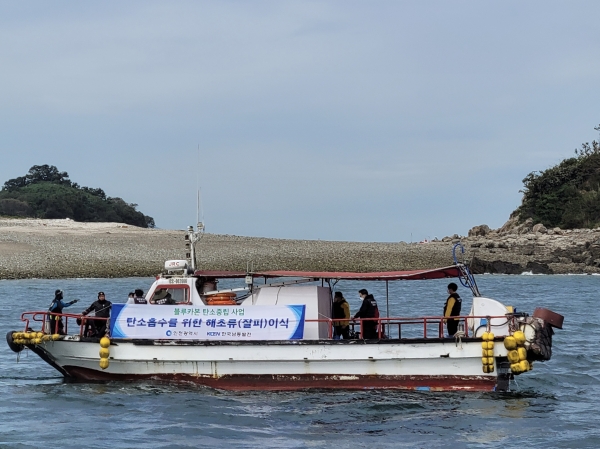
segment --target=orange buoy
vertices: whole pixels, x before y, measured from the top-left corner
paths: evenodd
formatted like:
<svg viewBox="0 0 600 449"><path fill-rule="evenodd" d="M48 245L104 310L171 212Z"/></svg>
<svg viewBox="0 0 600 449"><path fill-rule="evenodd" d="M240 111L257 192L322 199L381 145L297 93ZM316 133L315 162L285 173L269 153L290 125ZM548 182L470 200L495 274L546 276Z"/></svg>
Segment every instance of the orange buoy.
<svg viewBox="0 0 600 449"><path fill-rule="evenodd" d="M237 296L235 292L224 292L222 293L218 293L207 296L206 303L207 301L207 305L237 305L235 300L236 296Z"/></svg>

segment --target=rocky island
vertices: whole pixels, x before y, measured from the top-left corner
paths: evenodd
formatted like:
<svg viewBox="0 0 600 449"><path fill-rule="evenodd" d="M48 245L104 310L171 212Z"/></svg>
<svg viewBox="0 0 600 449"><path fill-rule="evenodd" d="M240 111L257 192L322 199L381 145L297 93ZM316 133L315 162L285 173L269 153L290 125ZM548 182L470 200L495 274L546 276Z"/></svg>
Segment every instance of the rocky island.
<svg viewBox="0 0 600 449"><path fill-rule="evenodd" d="M583 143L574 156L542 172L533 172L525 177L522 203L512 214L504 226L494 230L485 225L475 226L463 237L456 235L425 243L370 243L311 240L292 240L205 234L198 246L198 265L204 269L245 271L249 266L255 270L351 271L362 272L435 268L453 264L452 247L460 241L466 250L462 261L470 265L474 273L592 274L600 272L600 142ZM161 272L165 259L185 259L184 231L154 229L154 219L136 210L136 206L121 199L107 197L102 190L79 186L52 165L32 166L27 175L7 181L0 193L0 213L14 218L0 218L0 279L37 278L151 276ZM53 203L45 200L52 191Z"/></svg>

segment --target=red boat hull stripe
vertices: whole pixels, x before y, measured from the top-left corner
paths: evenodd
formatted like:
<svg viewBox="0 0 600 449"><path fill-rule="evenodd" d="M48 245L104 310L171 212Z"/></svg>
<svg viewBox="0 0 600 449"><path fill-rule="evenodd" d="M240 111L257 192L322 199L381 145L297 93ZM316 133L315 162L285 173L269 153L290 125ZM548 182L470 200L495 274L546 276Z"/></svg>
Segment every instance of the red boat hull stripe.
<svg viewBox="0 0 600 449"><path fill-rule="evenodd" d="M346 389L350 390L371 389L410 389L444 391L453 390L494 391L496 384L496 376L411 376L329 375L302 374L294 375L226 375L218 377L177 374L155 374L147 375L119 374L73 366L65 366L64 369L72 378L85 381L130 380L142 380L142 379L189 382L225 390L275 390L328 389Z"/></svg>

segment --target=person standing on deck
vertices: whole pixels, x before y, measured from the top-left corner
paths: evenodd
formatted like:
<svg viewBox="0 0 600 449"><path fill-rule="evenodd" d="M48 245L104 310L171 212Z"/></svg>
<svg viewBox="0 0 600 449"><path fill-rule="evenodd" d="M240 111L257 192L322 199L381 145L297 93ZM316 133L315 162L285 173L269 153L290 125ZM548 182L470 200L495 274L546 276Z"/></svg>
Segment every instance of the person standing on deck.
<svg viewBox="0 0 600 449"><path fill-rule="evenodd" d="M63 291L58 288L55 292L55 297L52 302L49 308L49 312L53 314L62 314L64 308L68 307L78 302L78 298L72 301L67 303L63 302ZM58 316L49 314L50 329L50 333L64 334L64 327L61 316Z"/></svg>
<svg viewBox="0 0 600 449"><path fill-rule="evenodd" d="M379 318L379 312L377 304L372 294L369 294L366 289L361 289L359 292L359 296L363 301L360 310L355 314L354 319L359 318ZM364 339L378 339L377 326L377 320L369 320L367 321L362 321L361 331L363 335L360 336Z"/></svg>
<svg viewBox="0 0 600 449"><path fill-rule="evenodd" d="M104 319L99 319L91 320L95 329L95 336L100 338L105 335L108 322L108 318L110 317L110 311L112 303L106 299L104 292L98 292L98 300L92 303L87 309L82 312L82 316L88 315L91 311L95 311L95 317L100 318L106 318Z"/></svg>
<svg viewBox="0 0 600 449"><path fill-rule="evenodd" d="M333 306L333 311L332 318L334 319L333 324L334 328L333 337L335 339L349 339L349 329L350 309L348 303L341 292L335 292Z"/></svg>
<svg viewBox="0 0 600 449"><path fill-rule="evenodd" d="M451 282L448 286L448 293L449 295L444 306L444 317L460 316L462 302L460 297L457 292L457 284ZM450 337L452 337L457 333L459 320L450 318L445 320L447 325L447 330Z"/></svg>

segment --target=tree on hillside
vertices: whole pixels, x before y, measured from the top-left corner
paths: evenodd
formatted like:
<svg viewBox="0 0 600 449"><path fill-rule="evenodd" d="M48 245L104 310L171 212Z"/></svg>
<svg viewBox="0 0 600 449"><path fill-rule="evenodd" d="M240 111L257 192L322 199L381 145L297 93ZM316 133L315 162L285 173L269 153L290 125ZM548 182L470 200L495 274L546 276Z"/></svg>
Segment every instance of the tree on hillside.
<svg viewBox="0 0 600 449"><path fill-rule="evenodd" d="M594 139L591 144L586 142L582 144L580 149L575 149L575 157L569 158L546 170L539 172L531 172L523 180L524 187L522 204L515 212L519 214L521 221L531 217L535 222L543 223L546 227L577 228L588 228L600 226L600 143ZM593 129L600 132L600 124Z"/></svg>
<svg viewBox="0 0 600 449"><path fill-rule="evenodd" d="M71 186L72 185L67 172L59 172L56 166L51 166L47 165L35 165L31 167L28 173L24 176L11 179L5 182L3 189L10 190L27 186L28 185L40 182L49 182Z"/></svg>
<svg viewBox="0 0 600 449"><path fill-rule="evenodd" d="M55 166L43 165L34 165L25 176L8 180L0 192L0 215L21 216L28 216L42 218L70 218L77 221L90 222L121 222L141 227L155 227L154 219L137 210L137 205L117 197L113 198L107 196L103 189L99 188L80 187L77 183L71 181L67 172L60 172Z"/></svg>

